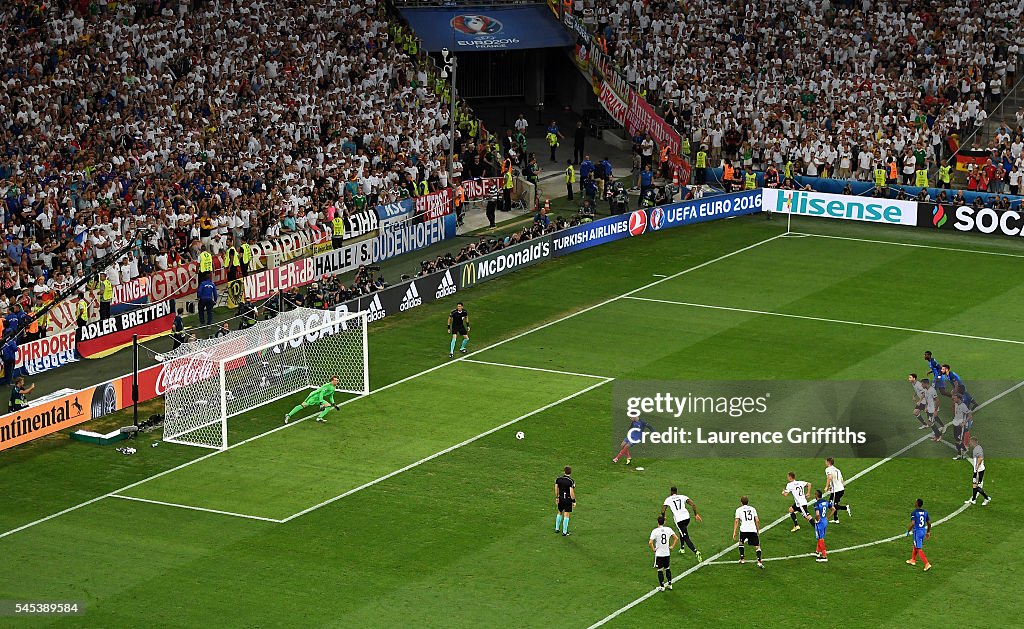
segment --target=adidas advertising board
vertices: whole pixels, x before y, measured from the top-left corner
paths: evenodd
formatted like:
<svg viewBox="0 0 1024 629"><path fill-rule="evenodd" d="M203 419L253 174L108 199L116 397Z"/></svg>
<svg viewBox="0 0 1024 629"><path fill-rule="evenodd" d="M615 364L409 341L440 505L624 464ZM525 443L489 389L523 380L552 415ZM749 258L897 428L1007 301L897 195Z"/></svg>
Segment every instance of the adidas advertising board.
<svg viewBox="0 0 1024 629"><path fill-rule="evenodd" d="M380 299L380 292L374 294L370 297L365 309L367 312L367 318L369 322L377 321L384 318L387 314L387 310L383 306Z"/></svg>
<svg viewBox="0 0 1024 629"><path fill-rule="evenodd" d="M399 307L400 311L405 311L418 306L422 305L422 301L417 290L416 281L412 280L408 284L405 292Z"/></svg>
<svg viewBox="0 0 1024 629"><path fill-rule="evenodd" d="M435 292L435 299L441 299L457 292L457 287L456 285L450 269L445 271L440 284L438 288Z"/></svg>

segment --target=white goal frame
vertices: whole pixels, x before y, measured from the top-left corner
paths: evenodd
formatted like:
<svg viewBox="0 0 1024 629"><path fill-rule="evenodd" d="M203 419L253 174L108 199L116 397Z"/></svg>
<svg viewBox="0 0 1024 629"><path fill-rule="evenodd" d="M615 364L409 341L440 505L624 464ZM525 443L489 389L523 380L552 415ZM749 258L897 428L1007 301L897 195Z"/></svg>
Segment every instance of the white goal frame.
<svg viewBox="0 0 1024 629"><path fill-rule="evenodd" d="M363 396L370 394L367 329L368 319L366 311L344 313L336 311L317 311L301 308L283 314L270 320L259 322L248 330L242 330L243 335L230 335L223 338L221 342L197 348L194 352L183 353L173 360L179 360L207 349L223 348L228 344L244 338L244 334L252 330L257 334L265 333L286 322L289 314L298 312L321 313L325 319L315 327L304 327L301 331L273 339L224 357L216 358L215 375L219 391L219 416L177 434L168 435L168 396L174 392L188 387L174 387L165 393L165 419L163 440L169 443L202 447L217 450L226 450L228 446L228 422L229 418L277 401L303 390L318 388L324 382L311 382L309 376L312 369L307 364L305 385L278 392L243 408L229 412L228 385L229 364L242 358L287 345L303 350L303 358L308 360L304 350L311 344L324 338L348 331L355 324L360 332L362 372L361 386L353 387L342 379L336 391ZM220 422L220 443L216 445L184 437ZM318 367L317 371L332 372L329 368ZM334 333L324 333L330 329L336 329L343 326ZM212 375L206 381L214 379ZM201 380L190 384L199 384Z"/></svg>

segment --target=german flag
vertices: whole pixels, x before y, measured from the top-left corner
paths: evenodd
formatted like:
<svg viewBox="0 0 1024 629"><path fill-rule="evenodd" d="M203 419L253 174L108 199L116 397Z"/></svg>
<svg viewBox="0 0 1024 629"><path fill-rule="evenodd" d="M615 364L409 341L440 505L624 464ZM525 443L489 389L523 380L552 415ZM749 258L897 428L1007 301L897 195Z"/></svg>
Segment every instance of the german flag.
<svg viewBox="0 0 1024 629"><path fill-rule="evenodd" d="M974 165L979 168L982 167L990 162L991 157L988 151L980 150L961 150L956 153L956 169L959 171L968 171L970 165Z"/></svg>

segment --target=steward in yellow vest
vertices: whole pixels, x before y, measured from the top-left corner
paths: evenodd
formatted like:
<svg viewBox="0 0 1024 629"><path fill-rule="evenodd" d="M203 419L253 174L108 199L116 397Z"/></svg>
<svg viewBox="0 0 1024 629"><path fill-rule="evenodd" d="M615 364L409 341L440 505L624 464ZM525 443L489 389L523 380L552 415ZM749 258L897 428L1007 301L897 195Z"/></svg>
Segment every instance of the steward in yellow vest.
<svg viewBox="0 0 1024 629"><path fill-rule="evenodd" d="M339 212L331 222L332 226L332 248L337 249L341 247L344 239L345 227L344 219L339 210Z"/></svg>

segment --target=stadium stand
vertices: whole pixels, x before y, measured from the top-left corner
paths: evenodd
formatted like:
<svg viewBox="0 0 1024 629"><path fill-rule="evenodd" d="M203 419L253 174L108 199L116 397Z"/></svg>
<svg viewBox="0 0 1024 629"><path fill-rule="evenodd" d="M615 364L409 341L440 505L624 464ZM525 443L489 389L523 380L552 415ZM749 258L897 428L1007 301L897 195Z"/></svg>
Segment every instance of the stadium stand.
<svg viewBox="0 0 1024 629"><path fill-rule="evenodd" d="M155 235L129 258L126 279L196 258L200 242L217 255L229 237L262 239L318 223L330 205L350 212L411 194L424 181L434 188L447 186L448 94L431 59L419 50L415 39L382 4L371 0L152 0L130 2L67 0L51 3L22 0L0 6L0 24L7 36L0 41L0 110L8 112L0 128L0 186L6 254L0 269L5 301L16 301L40 284L56 294L93 270L93 262L124 243L135 227L149 227ZM458 149L477 150L475 140L486 132L462 102L458 118Z"/></svg>

